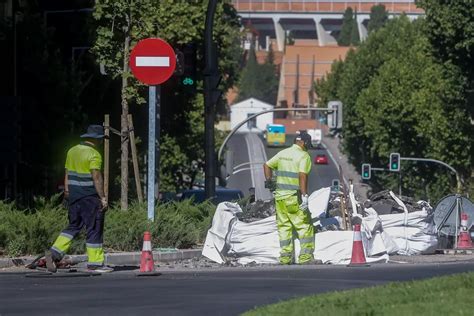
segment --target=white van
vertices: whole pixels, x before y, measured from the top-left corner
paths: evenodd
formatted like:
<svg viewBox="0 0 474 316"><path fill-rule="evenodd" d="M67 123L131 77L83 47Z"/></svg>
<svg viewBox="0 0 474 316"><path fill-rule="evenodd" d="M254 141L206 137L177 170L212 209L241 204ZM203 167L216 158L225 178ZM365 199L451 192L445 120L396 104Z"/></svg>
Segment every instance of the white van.
<svg viewBox="0 0 474 316"><path fill-rule="evenodd" d="M322 137L322 130L320 129L308 129L307 131L310 136L311 136L312 142L312 146L315 148L319 148L321 147Z"/></svg>

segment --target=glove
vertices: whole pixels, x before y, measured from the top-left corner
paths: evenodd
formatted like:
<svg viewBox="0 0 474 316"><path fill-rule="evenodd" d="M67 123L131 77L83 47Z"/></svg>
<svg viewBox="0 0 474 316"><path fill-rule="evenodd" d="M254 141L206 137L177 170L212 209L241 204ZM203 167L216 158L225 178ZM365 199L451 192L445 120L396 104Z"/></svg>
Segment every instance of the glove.
<svg viewBox="0 0 474 316"><path fill-rule="evenodd" d="M306 194L307 195L302 195L301 198L302 202L299 206L299 209L303 211L307 211L309 210L308 207L308 195Z"/></svg>
<svg viewBox="0 0 474 316"><path fill-rule="evenodd" d="M101 198L101 200L102 210L106 210L108 206L108 202L106 198L104 197L105 198Z"/></svg>
<svg viewBox="0 0 474 316"><path fill-rule="evenodd" d="M274 191L276 190L276 182L272 179L268 179L270 180L265 180L265 188L266 188L273 192Z"/></svg>

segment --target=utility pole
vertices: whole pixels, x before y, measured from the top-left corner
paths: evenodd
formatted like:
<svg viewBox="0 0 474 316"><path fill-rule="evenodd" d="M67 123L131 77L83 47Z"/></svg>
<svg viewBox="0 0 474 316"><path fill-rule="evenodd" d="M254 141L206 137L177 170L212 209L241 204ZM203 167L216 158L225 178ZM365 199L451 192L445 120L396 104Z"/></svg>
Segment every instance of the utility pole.
<svg viewBox="0 0 474 316"><path fill-rule="evenodd" d="M215 90L219 82L217 55L217 49L215 44L213 41L213 23L217 4L217 0L209 0L206 17L204 38L205 56L204 83L205 120L205 190L206 198L211 198L215 196L215 183L216 169L214 135L215 107L217 100Z"/></svg>

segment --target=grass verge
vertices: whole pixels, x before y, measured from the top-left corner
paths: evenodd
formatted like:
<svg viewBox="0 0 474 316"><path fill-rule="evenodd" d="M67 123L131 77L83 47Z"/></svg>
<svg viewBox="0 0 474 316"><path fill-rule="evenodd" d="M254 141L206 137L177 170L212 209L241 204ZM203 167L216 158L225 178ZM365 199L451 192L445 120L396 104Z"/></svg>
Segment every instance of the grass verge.
<svg viewBox="0 0 474 316"><path fill-rule="evenodd" d="M269 315L398 315L474 315L474 305L472 301L474 286L474 273L464 273L455 275L434 278L425 280L397 283L391 283L383 286L322 294L295 299L254 309L244 314L246 316Z"/></svg>

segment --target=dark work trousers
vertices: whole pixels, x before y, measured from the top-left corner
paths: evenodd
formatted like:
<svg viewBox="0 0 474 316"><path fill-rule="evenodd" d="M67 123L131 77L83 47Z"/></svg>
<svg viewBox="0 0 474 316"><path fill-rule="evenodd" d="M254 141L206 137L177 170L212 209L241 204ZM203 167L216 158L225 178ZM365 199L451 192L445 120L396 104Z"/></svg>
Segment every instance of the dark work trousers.
<svg viewBox="0 0 474 316"><path fill-rule="evenodd" d="M56 257L62 257L68 251L72 241L80 232L85 225L87 234L86 245L88 249L89 257L98 257L94 262L103 260L103 253L102 246L103 240L104 214L100 199L96 196L86 196L72 203L69 207L68 216L69 220L69 224L66 229L64 229L52 247L52 248L56 253ZM89 262L91 262L91 258L89 258Z"/></svg>
<svg viewBox="0 0 474 316"><path fill-rule="evenodd" d="M102 244L103 240L104 214L101 209L102 208L100 199L96 196L88 196L78 200L70 205L68 214L69 222L69 226L62 232L69 234L75 238L80 232L85 225L87 234L86 242L90 244Z"/></svg>

